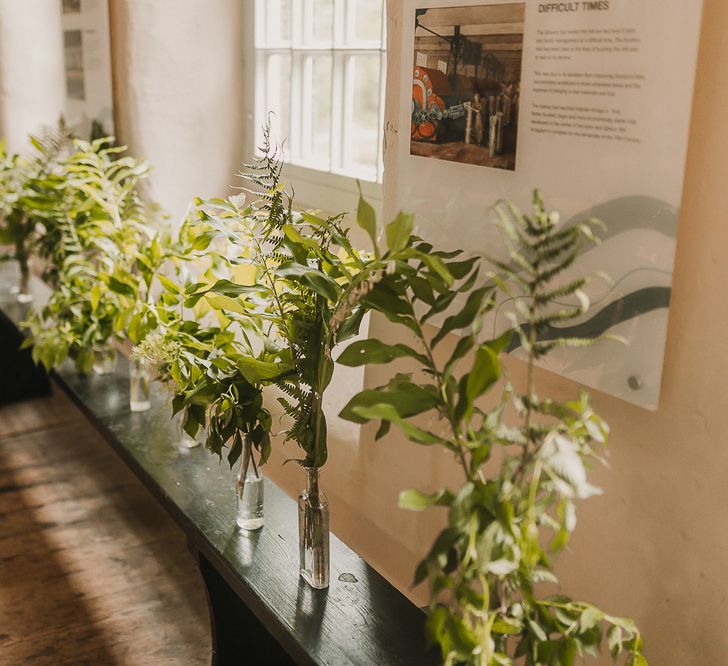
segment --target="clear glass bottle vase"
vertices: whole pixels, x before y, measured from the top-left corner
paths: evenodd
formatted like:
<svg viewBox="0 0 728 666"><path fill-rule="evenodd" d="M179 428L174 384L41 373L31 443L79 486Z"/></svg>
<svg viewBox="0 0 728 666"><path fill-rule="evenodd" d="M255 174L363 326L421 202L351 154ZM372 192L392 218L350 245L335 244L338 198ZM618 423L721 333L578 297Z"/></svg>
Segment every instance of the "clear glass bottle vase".
<svg viewBox="0 0 728 666"><path fill-rule="evenodd" d="M312 587L316 589L322 589L329 587L329 508L327 499L320 489L319 483L320 477L320 468L314 467L306 467L307 483L306 488L300 493L298 501L299 519L300 576Z"/></svg>
<svg viewBox="0 0 728 666"><path fill-rule="evenodd" d="M26 264L25 266L21 266L21 274L18 286L16 292L16 300L22 304L27 304L33 302L33 295L30 289L30 273Z"/></svg>
<svg viewBox="0 0 728 666"><path fill-rule="evenodd" d="M176 444L178 449L184 452L200 446L205 437L204 430L200 430L195 437L190 436L184 428L185 418L184 413L179 413L175 418L177 434L177 439Z"/></svg>
<svg viewBox="0 0 728 666"><path fill-rule="evenodd" d="M94 357L93 364L93 371L99 375L107 375L111 374L115 371L117 363L117 352L111 343L94 346L93 353Z"/></svg>
<svg viewBox="0 0 728 666"><path fill-rule="evenodd" d="M252 441L249 435L244 434L240 469L236 481L237 512L236 517L236 523L242 530L251 531L259 529L264 525L264 488L263 479L255 462L253 451Z"/></svg>
<svg viewBox="0 0 728 666"><path fill-rule="evenodd" d="M137 359L131 358L129 362L130 402L130 410L133 412L142 412L151 409L151 378L146 359L141 358Z"/></svg>

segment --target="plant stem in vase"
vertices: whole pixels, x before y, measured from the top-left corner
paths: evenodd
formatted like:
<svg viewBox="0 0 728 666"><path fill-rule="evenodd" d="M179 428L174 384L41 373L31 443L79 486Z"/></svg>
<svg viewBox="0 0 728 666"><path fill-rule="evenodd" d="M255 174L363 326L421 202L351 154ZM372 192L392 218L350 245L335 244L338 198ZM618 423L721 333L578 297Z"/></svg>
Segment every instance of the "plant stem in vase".
<svg viewBox="0 0 728 666"><path fill-rule="evenodd" d="M16 298L19 303L26 304L33 301L33 296L30 290L29 284L30 280L30 271L26 261L20 261L20 270L21 272L19 284L17 291Z"/></svg>
<svg viewBox="0 0 728 666"><path fill-rule="evenodd" d="M316 467L306 467L307 481L307 487L299 494L299 534L300 556L300 575L310 586L316 589L322 589L329 587L329 511L328 502L324 494L320 491L319 482L319 475L320 469Z"/></svg>
<svg viewBox="0 0 728 666"><path fill-rule="evenodd" d="M248 434L243 434L243 451L240 469L236 482L237 510L236 524L243 530L252 531L261 528L264 523L264 489L263 480L254 459L252 448L252 440Z"/></svg>
<svg viewBox="0 0 728 666"><path fill-rule="evenodd" d="M177 442L178 449L185 450L194 449L200 445L201 443L198 438L190 436L190 434L185 430L184 423L184 418L180 416L177 420L178 435Z"/></svg>
<svg viewBox="0 0 728 666"><path fill-rule="evenodd" d="M138 359L130 359L129 364L130 396L130 408L132 412L142 412L151 409L151 379L146 359L140 358Z"/></svg>

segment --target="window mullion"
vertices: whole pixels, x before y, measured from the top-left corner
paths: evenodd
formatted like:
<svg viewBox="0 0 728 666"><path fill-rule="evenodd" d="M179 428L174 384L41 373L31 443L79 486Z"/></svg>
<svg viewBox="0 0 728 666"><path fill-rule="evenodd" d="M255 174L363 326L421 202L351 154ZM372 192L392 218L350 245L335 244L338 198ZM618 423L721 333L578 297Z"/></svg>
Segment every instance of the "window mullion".
<svg viewBox="0 0 728 666"><path fill-rule="evenodd" d="M354 93L354 79L355 59L348 51L341 54L343 62L342 64L343 76L342 121L342 135L344 138L351 137L353 133ZM353 160L351 152L352 141L342 141L342 161L341 168L347 172L352 165Z"/></svg>
<svg viewBox="0 0 728 666"><path fill-rule="evenodd" d="M377 159L376 169L377 177L377 182L383 182L384 160L384 134L385 112L386 71L387 65L385 51L380 51L380 86L378 116L378 136Z"/></svg>
<svg viewBox="0 0 728 666"><path fill-rule="evenodd" d="M291 160L295 162L300 160L300 157L303 153L302 147L303 125L302 107L304 86L303 57L301 52L295 50L291 52L291 88L290 111L290 124L288 140Z"/></svg>
<svg viewBox="0 0 728 666"><path fill-rule="evenodd" d="M301 122L302 127L301 136L301 149L299 153L299 157L304 164L311 161L314 153L313 144L313 64L314 66L313 57L310 53L301 56L302 62L302 89Z"/></svg>
<svg viewBox="0 0 728 666"><path fill-rule="evenodd" d="M338 171L343 168L345 139L343 114L345 74L344 69L344 52L335 49L332 54L333 76L332 80L331 133L331 171Z"/></svg>
<svg viewBox="0 0 728 666"><path fill-rule="evenodd" d="M291 0L291 48L294 50L302 47L304 40L304 29L303 31L305 9L303 4L305 0Z"/></svg>

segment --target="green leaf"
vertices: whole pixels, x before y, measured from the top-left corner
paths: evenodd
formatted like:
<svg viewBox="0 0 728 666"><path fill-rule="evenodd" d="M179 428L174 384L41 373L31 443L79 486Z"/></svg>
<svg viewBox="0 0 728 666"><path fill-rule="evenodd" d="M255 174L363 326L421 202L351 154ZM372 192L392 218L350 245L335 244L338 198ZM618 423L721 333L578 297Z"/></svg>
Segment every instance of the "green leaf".
<svg viewBox="0 0 728 666"><path fill-rule="evenodd" d="M261 285L243 285L227 280L218 280L214 285L207 290L207 293L212 293L219 294L234 298L243 295L258 293L267 290Z"/></svg>
<svg viewBox="0 0 728 666"><path fill-rule="evenodd" d="M574 666L577 654L578 653L576 641L571 637L565 637L562 642L560 654L559 666Z"/></svg>
<svg viewBox="0 0 728 666"><path fill-rule="evenodd" d="M415 575L412 583L413 587L418 585L424 581L427 577L428 573L428 566L427 561L421 561L418 565L415 571Z"/></svg>
<svg viewBox="0 0 728 666"><path fill-rule="evenodd" d="M163 275L158 275L158 280L167 291L174 294L180 294L181 292L180 287L167 277Z"/></svg>
<svg viewBox="0 0 728 666"><path fill-rule="evenodd" d="M369 418L364 417L362 412L356 410L364 409L378 405L387 405L391 406L398 418L408 418L428 411L436 407L439 403L437 396L431 392L412 384L399 390L375 390L371 389L362 391L353 397L342 410L339 415L343 419L358 423L362 423L380 418L376 416Z"/></svg>
<svg viewBox="0 0 728 666"><path fill-rule="evenodd" d="M497 618L492 625L492 629L493 633L504 635L514 635L520 633L522 629L520 625L515 624L502 618Z"/></svg>
<svg viewBox="0 0 728 666"><path fill-rule="evenodd" d="M203 251L207 249L212 241L216 236L216 231L208 231L203 233L196 236L192 244L191 250L196 251Z"/></svg>
<svg viewBox="0 0 728 666"><path fill-rule="evenodd" d="M243 315L246 315L246 310L239 302L232 298L219 294L207 293L205 298L212 308L219 311L225 310L231 312Z"/></svg>
<svg viewBox="0 0 728 666"><path fill-rule="evenodd" d="M409 357L417 360L424 365L430 367L430 363L427 358L410 347L403 344L388 345L376 339L353 342L338 358L337 362L348 367L357 367L368 364L386 364L398 358Z"/></svg>
<svg viewBox="0 0 728 666"><path fill-rule="evenodd" d="M579 621L580 631L585 632L602 622L605 616L603 612L592 606L588 606L582 613Z"/></svg>
<svg viewBox="0 0 728 666"><path fill-rule="evenodd" d="M450 642L446 640L446 632L445 628L449 615L449 611L444 606L438 605L429 612L425 628L426 638L428 646L432 646L436 644L441 644L442 654L444 659L450 651Z"/></svg>
<svg viewBox="0 0 728 666"><path fill-rule="evenodd" d="M484 570L496 576L503 577L512 573L518 569L518 563L514 561L503 558L490 561L485 564Z"/></svg>
<svg viewBox="0 0 728 666"><path fill-rule="evenodd" d="M514 333L513 329L509 329L502 334L497 338L486 343L485 344L493 350L498 355L502 354L509 346L512 340Z"/></svg>
<svg viewBox="0 0 728 666"><path fill-rule="evenodd" d="M468 376L466 387L466 394L470 404L486 392L497 382L500 377L500 363L496 353L489 345L481 345L477 350L474 364L472 369Z"/></svg>
<svg viewBox="0 0 728 666"><path fill-rule="evenodd" d="M357 211L357 224L370 236L377 260L381 256L377 244L377 234L376 215L373 208L363 197L359 183L359 193L360 193Z"/></svg>
<svg viewBox="0 0 728 666"><path fill-rule="evenodd" d="M320 249L319 243L313 238L304 238L293 225L287 224L283 225L282 229L287 238L292 241L317 252L318 253Z"/></svg>
<svg viewBox="0 0 728 666"><path fill-rule="evenodd" d="M91 309L95 312L98 308L101 296L101 286L98 282L91 288L90 299Z"/></svg>
<svg viewBox="0 0 728 666"><path fill-rule="evenodd" d="M289 262L280 265L276 271L276 274L282 277L292 279L301 283L334 304L338 299L341 288L336 282L324 273L295 262Z"/></svg>
<svg viewBox="0 0 728 666"><path fill-rule="evenodd" d="M398 425L405 435L413 442L425 445L432 445L437 444L444 445L448 445L447 441L430 432L424 430L413 425L404 419L400 417L397 411L391 404L379 403L369 407L357 406L352 408L353 414L365 420L372 420L379 419L389 421Z"/></svg>
<svg viewBox="0 0 728 666"><path fill-rule="evenodd" d="M272 380L280 376L285 369L281 364L261 361L256 359L242 356L236 361L241 373L249 383L256 384Z"/></svg>
<svg viewBox="0 0 728 666"><path fill-rule="evenodd" d="M429 255L425 254L420 257L427 266L442 279L445 284L449 286L453 283L454 279L452 275L451 275L443 261L438 257L434 255Z"/></svg>
<svg viewBox="0 0 728 666"><path fill-rule="evenodd" d="M532 619L528 618L527 621L529 627L532 633L541 641L547 641L548 637L542 627Z"/></svg>
<svg viewBox="0 0 728 666"><path fill-rule="evenodd" d="M422 511L432 506L440 506L449 507L454 499L453 494L448 490L444 489L430 495L425 494L415 489L410 489L401 492L399 496L399 508L415 511Z"/></svg>
<svg viewBox="0 0 728 666"><path fill-rule="evenodd" d="M434 347L450 333L472 325L480 313L488 296L492 293L492 287L482 287L472 292L468 297L465 305L460 312L447 318L438 334L432 339L432 346Z"/></svg>
<svg viewBox="0 0 728 666"><path fill-rule="evenodd" d="M458 280L462 279L471 272L476 263L480 262L480 257L476 256L465 260L447 263L446 266L451 275Z"/></svg>
<svg viewBox="0 0 728 666"><path fill-rule="evenodd" d="M406 248L409 243L414 225L414 217L413 215L400 212L394 220L385 226L385 231L389 253L394 254Z"/></svg>
<svg viewBox="0 0 728 666"><path fill-rule="evenodd" d="M110 289L116 293L117 293L134 298L136 296L136 292L134 288L126 283L122 282L114 277L110 276L108 279L108 284Z"/></svg>
<svg viewBox="0 0 728 666"><path fill-rule="evenodd" d="M447 381L450 377L460 359L470 352L474 345L474 336L468 335L460 338L445 368L444 375L444 380Z"/></svg>
<svg viewBox="0 0 728 666"><path fill-rule="evenodd" d="M607 642L610 653L616 658L621 653L623 646L623 635L622 628L616 625L610 627L607 632Z"/></svg>

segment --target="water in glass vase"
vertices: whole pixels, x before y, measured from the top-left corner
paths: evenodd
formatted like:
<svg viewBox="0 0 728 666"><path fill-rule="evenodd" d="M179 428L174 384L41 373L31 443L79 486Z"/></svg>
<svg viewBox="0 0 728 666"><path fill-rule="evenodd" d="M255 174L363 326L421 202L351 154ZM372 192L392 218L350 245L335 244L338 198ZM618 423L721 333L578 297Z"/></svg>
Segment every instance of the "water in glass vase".
<svg viewBox="0 0 728 666"><path fill-rule="evenodd" d="M130 359L129 364L130 396L130 408L132 412L142 412L151 409L151 380L145 359Z"/></svg>
<svg viewBox="0 0 728 666"><path fill-rule="evenodd" d="M264 483L254 459L252 451L252 443L248 435L244 435L243 442L243 450L240 470L236 482L237 510L236 523L242 530L251 531L261 528L264 523Z"/></svg>
<svg viewBox="0 0 728 666"><path fill-rule="evenodd" d="M177 420L177 425L178 435L177 444L178 448L184 451L185 450L193 449L201 445L200 438L203 436L199 432L197 437L190 436L184 428L184 418L180 415Z"/></svg>
<svg viewBox="0 0 728 666"><path fill-rule="evenodd" d="M299 512L299 521L300 575L312 588L321 589L329 587L329 509L327 500L319 487L319 468L307 467L307 488L300 493L298 502Z"/></svg>

